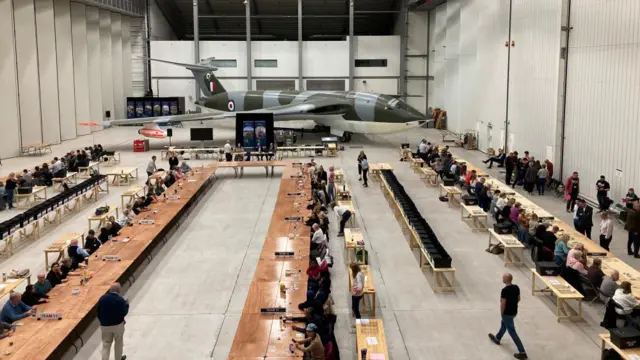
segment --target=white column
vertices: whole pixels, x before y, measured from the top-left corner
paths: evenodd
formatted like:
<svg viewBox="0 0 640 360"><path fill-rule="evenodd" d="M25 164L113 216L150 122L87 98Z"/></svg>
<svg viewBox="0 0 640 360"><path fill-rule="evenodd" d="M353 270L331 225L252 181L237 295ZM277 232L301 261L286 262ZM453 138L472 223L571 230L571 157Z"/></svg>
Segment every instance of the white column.
<svg viewBox="0 0 640 360"><path fill-rule="evenodd" d="M58 100L58 87L57 82L58 78L56 48L54 9L54 5L52 0L36 0L35 8L38 54L41 114L42 118L42 132L43 142L48 143L61 143L59 103Z"/></svg>
<svg viewBox="0 0 640 360"><path fill-rule="evenodd" d="M20 154L20 121L19 116L18 93L16 59L14 36L0 36L0 75L0 109L2 109L2 114L0 122L2 130L2 141L0 141L0 158L16 156ZM14 25L13 16L13 5L11 0L0 0L0 34L12 34Z"/></svg>
<svg viewBox="0 0 640 360"><path fill-rule="evenodd" d="M121 76L123 67L122 60L122 40L121 15L116 13L111 13L111 32L112 54L112 60L113 88L114 112L113 119L124 119L124 109L123 86L123 77Z"/></svg>
<svg viewBox="0 0 640 360"><path fill-rule="evenodd" d="M111 111L111 120L115 119L114 106L112 72L112 67L108 65L112 62L111 22L111 13L107 10L99 10L99 15L100 21L99 25L100 45L101 57L102 63L106 65L101 67L102 95L103 117L105 112L106 111Z"/></svg>
<svg viewBox="0 0 640 360"><path fill-rule="evenodd" d="M132 68L131 45L131 31L130 33L131 18L127 16L122 16L122 62L123 66L122 70L123 78L123 94L126 102L126 97L132 97Z"/></svg>
<svg viewBox="0 0 640 360"><path fill-rule="evenodd" d="M76 129L75 98L73 60L71 33L70 0L54 0L54 7L56 47L58 82L58 94L60 118L60 125L61 139L66 140L73 139L77 137Z"/></svg>
<svg viewBox="0 0 640 360"><path fill-rule="evenodd" d="M100 50L99 23L99 8L87 6L86 10L87 42L88 79L90 106L90 121L100 123L103 119L102 93L101 64L102 64ZM90 127L94 131L101 129L101 126Z"/></svg>
<svg viewBox="0 0 640 360"><path fill-rule="evenodd" d="M79 123L91 121L90 112L90 106L87 52L87 30L85 6L84 4L72 2L71 7L72 39L74 76L76 107L76 127L78 135L85 135L91 132L90 126L83 126Z"/></svg>
<svg viewBox="0 0 640 360"><path fill-rule="evenodd" d="M38 66L37 45L35 21L35 12L33 0L14 0L14 15L15 35L18 75L18 91L20 110L21 137L23 145L29 144L42 143L42 131ZM1 36L10 36L10 34L4 34Z"/></svg>

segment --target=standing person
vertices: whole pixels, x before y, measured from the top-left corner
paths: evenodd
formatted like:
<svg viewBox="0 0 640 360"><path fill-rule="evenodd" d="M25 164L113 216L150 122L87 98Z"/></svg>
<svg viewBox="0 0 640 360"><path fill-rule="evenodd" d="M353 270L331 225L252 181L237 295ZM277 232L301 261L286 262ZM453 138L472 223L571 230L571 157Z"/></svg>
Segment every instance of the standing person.
<svg viewBox="0 0 640 360"><path fill-rule="evenodd" d="M578 208L576 213L577 219L577 230L582 234L586 236L591 240L591 230L593 226L593 218L592 220L593 212L593 208L586 203L586 200L582 199L578 199Z"/></svg>
<svg viewBox="0 0 640 360"><path fill-rule="evenodd" d="M549 172L547 168L546 164L542 164L542 165L539 171L538 169L537 178L538 176L537 185L538 195L544 195L544 192L547 181L547 179L549 176Z"/></svg>
<svg viewBox="0 0 640 360"><path fill-rule="evenodd" d="M364 286L365 278L363 273L357 263L351 263L350 268L353 278L351 291L352 295L352 308L354 315L356 319L361 319L360 309L359 311L360 302L364 294Z"/></svg>
<svg viewBox="0 0 640 360"><path fill-rule="evenodd" d="M169 167L170 170L174 170L179 164L179 160L175 152L171 152L171 153L168 159Z"/></svg>
<svg viewBox="0 0 640 360"><path fill-rule="evenodd" d="M601 217L600 228L600 234L599 238L600 246L610 252L609 245L611 243L613 231L613 223L612 219L610 219L608 211L602 211L600 217Z"/></svg>
<svg viewBox="0 0 640 360"><path fill-rule="evenodd" d="M511 183L511 177L516 166L517 160L517 152L510 152L506 159L505 160L505 170L506 172L505 181L507 185Z"/></svg>
<svg viewBox="0 0 640 360"><path fill-rule="evenodd" d="M365 155L364 151L360 151L360 152L357 159L358 163L358 167L359 181L363 180L362 179L362 170L361 163L363 159L366 159L366 155Z"/></svg>
<svg viewBox="0 0 640 360"><path fill-rule="evenodd" d="M609 203L607 194L610 189L610 184L605 180L605 176L601 175L599 180L596 182L597 198L599 206L599 213L607 210L609 206Z"/></svg>
<svg viewBox="0 0 640 360"><path fill-rule="evenodd" d="M625 228L628 232L628 241L627 243L628 255L634 255L635 258L640 258L639 252L640 250L640 204L638 201L634 201L632 209L628 210L627 219L625 224ZM632 250L632 244L633 246L633 253Z"/></svg>
<svg viewBox="0 0 640 360"><path fill-rule="evenodd" d="M364 187L368 187L368 176L369 166L367 158L366 159L366 155L362 160L360 165L362 169L362 177L364 182L363 185Z"/></svg>
<svg viewBox="0 0 640 360"><path fill-rule="evenodd" d="M506 272L503 276L503 282L505 285L501 292L501 297L500 306L502 322L499 332L495 335L491 333L488 335L492 342L499 345L502 338L507 331L518 349L518 352L513 355L517 359L526 359L528 358L523 345L516 331L514 321L517 314L518 304L521 300L519 286L512 284L513 276Z"/></svg>
<svg viewBox="0 0 640 360"><path fill-rule="evenodd" d="M115 342L114 350L115 360L126 360L126 355L122 355L123 351L123 337L125 329L125 317L128 313L129 309L129 305L127 300L121 296L121 285L118 283L114 283L107 294L103 295L99 300L98 307L98 317L102 332L102 339L103 343L102 352L102 360L109 360L112 342Z"/></svg>
<svg viewBox="0 0 640 360"><path fill-rule="evenodd" d="M347 207L341 206L334 206L333 209L336 213L337 217L340 218L340 228L339 232L336 236L344 236L344 231L345 225L348 221L352 215L350 211Z"/></svg>
<svg viewBox="0 0 640 360"><path fill-rule="evenodd" d="M533 191L536 185L537 179L538 179L537 174L539 169L532 160L531 162L530 160L528 167L524 176L524 189L530 194L528 195L533 195Z"/></svg>
<svg viewBox="0 0 640 360"><path fill-rule="evenodd" d="M228 162L232 161L232 148L228 139L223 147L225 156L225 160Z"/></svg>
<svg viewBox="0 0 640 360"><path fill-rule="evenodd" d="M623 204L624 202L625 204L628 209L632 209L633 207L633 203L637 201L638 201L638 197L635 193L635 192L633 188L629 188L627 193L623 199L622 200Z"/></svg>
<svg viewBox="0 0 640 360"><path fill-rule="evenodd" d="M572 176L568 178L565 184L565 198L567 201L566 208L566 212L571 212L575 204L578 197L579 191L579 177L578 172L573 172Z"/></svg>
<svg viewBox="0 0 640 360"><path fill-rule="evenodd" d="M13 200L15 192L15 190L17 187L17 180L15 179L15 175L12 171L6 179L5 184L5 194L7 198L7 205L9 209L13 209Z"/></svg>
<svg viewBox="0 0 640 360"><path fill-rule="evenodd" d="M333 203L335 199L335 168L332 166L330 166L328 176L328 189L329 203Z"/></svg>
<svg viewBox="0 0 640 360"><path fill-rule="evenodd" d="M156 156L152 156L151 160L150 161L147 166L146 171L148 175L149 179L157 170L156 161Z"/></svg>

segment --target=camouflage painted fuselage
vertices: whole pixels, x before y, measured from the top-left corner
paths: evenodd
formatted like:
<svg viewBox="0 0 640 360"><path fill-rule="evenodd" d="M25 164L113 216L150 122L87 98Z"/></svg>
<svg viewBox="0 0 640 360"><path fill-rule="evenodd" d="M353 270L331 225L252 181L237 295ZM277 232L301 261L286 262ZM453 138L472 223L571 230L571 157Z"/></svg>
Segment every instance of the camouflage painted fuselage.
<svg viewBox="0 0 640 360"><path fill-rule="evenodd" d="M388 95L360 92L330 91L229 91L212 95L202 102L203 106L211 109L230 112L250 111L263 109L268 112L270 108L276 108L289 105L306 104L313 104L321 101L325 104L323 110L332 112L330 106L326 105L327 101L335 100L336 108L344 109L339 116L346 121L391 123L396 124L425 120L425 115L403 103L403 108L390 106L390 103L396 99ZM300 121L312 117L301 115Z"/></svg>

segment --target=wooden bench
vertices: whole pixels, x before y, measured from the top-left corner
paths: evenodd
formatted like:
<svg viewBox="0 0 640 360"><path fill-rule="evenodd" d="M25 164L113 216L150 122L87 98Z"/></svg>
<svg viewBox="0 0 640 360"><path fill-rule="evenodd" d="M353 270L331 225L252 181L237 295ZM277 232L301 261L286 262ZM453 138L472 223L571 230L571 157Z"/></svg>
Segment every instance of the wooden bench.
<svg viewBox="0 0 640 360"><path fill-rule="evenodd" d="M476 205L467 205L461 202L461 220L466 223L471 227L473 232L480 231L488 231L488 215L483 209Z"/></svg>
<svg viewBox="0 0 640 360"><path fill-rule="evenodd" d="M54 261L56 262L60 261L65 255L65 251L73 239L78 240L78 244L82 247L84 247L84 233L69 233L64 235L51 244L49 247L44 250L45 262L45 271L50 271L49 260L49 253L58 254L58 258Z"/></svg>
<svg viewBox="0 0 640 360"><path fill-rule="evenodd" d="M410 148L408 147L404 148L400 148L399 151L400 157L400 161L409 161L409 158L410 160L412 156L412 152Z"/></svg>
<svg viewBox="0 0 640 360"><path fill-rule="evenodd" d="M440 129L439 131L442 136L442 142L453 142L462 141L464 135L462 134L451 131L450 130ZM448 140L447 137L451 137Z"/></svg>
<svg viewBox="0 0 640 360"><path fill-rule="evenodd" d="M410 160L410 168L414 170L414 172L419 173L421 168L424 166L425 162L420 158L415 158L411 157Z"/></svg>
<svg viewBox="0 0 640 360"><path fill-rule="evenodd" d="M77 182L77 173L75 172L67 172L66 176L62 178L54 178L52 179L53 185L53 189L56 191L61 191L63 188L63 184L76 184Z"/></svg>
<svg viewBox="0 0 640 360"><path fill-rule="evenodd" d="M627 360L635 360L640 359L640 347L636 347L624 349L621 349L612 342L609 333L604 334L600 334L599 336L601 340L601 351L604 351L607 347L614 350L618 354L620 355L622 359Z"/></svg>
<svg viewBox="0 0 640 360"><path fill-rule="evenodd" d="M142 192L143 193L139 196L144 196L145 194L146 187L144 186L136 186L129 189L121 194L121 205L123 210L125 209L127 204L132 204L134 200L138 195L138 193Z"/></svg>
<svg viewBox="0 0 640 360"><path fill-rule="evenodd" d="M335 181L335 183L343 183L344 181L344 173L343 169L339 168L340 169L334 169Z"/></svg>
<svg viewBox="0 0 640 360"><path fill-rule="evenodd" d="M351 212L351 216L345 225L353 229L356 225L356 212L352 201L350 200L337 200L336 203L337 206L345 207ZM338 223L341 219L337 219ZM337 214L336 212L336 216L337 218Z"/></svg>
<svg viewBox="0 0 640 360"><path fill-rule="evenodd" d="M5 281L7 282L1 282L0 285L0 298L4 297L12 293L19 286L26 280L28 284L31 284L30 277L30 275L25 278L10 278Z"/></svg>
<svg viewBox="0 0 640 360"><path fill-rule="evenodd" d="M119 216L118 206L109 206L109 210L101 215L96 215L88 217L88 230L97 229L99 230L107 220L110 215L115 212L115 214L116 220ZM97 223L97 227L95 227L91 226L95 223Z"/></svg>
<svg viewBox="0 0 640 360"><path fill-rule="evenodd" d="M376 175L380 174L382 170L388 170L393 171L393 167L390 164L386 163L371 163L373 164L369 164L369 171L371 175L372 180L376 180L380 177L376 176Z"/></svg>
<svg viewBox="0 0 640 360"><path fill-rule="evenodd" d="M584 297L564 279L560 276L542 276L535 269L531 269L534 276L532 278L532 295L553 293L556 297L556 317L558 322L563 319L582 320L582 301ZM576 311L568 305L568 300L576 300L578 304L578 310ZM546 287L542 289L537 289L536 284L536 279L539 279Z"/></svg>
<svg viewBox="0 0 640 360"><path fill-rule="evenodd" d="M491 239L496 239L498 244L502 245L504 252L504 266L506 267L509 265L524 265L524 245L514 236L510 234L497 234L493 229L489 229L489 239L488 248L491 248L494 244Z"/></svg>
<svg viewBox="0 0 640 360"><path fill-rule="evenodd" d="M335 185L336 199L341 200L350 200L351 198L351 192L348 184L346 183L336 183Z"/></svg>
<svg viewBox="0 0 640 360"><path fill-rule="evenodd" d="M458 188L454 186L445 186L444 184L440 184L440 196L443 196L443 192L449 200L448 202L450 207L451 206L459 206L462 204L461 197L462 191Z"/></svg>
<svg viewBox="0 0 640 360"><path fill-rule="evenodd" d="M389 358L382 319L356 319L356 343L357 347L356 352L356 358L361 359L362 351L366 349L366 359L376 360L388 360Z"/></svg>
<svg viewBox="0 0 640 360"><path fill-rule="evenodd" d="M128 168L116 168L104 174L109 178L110 176L112 179L111 184L115 186L128 185L132 179L138 179L138 168L134 167Z"/></svg>
<svg viewBox="0 0 640 360"><path fill-rule="evenodd" d="M26 209L31 207L35 202L39 201L43 201L47 199L47 186L34 186L31 193L25 194L19 194L17 188L14 197L16 199L15 206L18 208L24 208ZM40 195L41 192L44 195Z"/></svg>
<svg viewBox="0 0 640 360"><path fill-rule="evenodd" d="M364 254L365 246L363 234L361 228L344 228L345 254L345 258L347 265L354 263L365 264L366 259ZM357 249L363 252L361 261L358 261L356 254Z"/></svg>
<svg viewBox="0 0 640 360"><path fill-rule="evenodd" d="M327 144L326 152L326 156L329 157L337 157L338 155L338 151L337 144L333 143L328 143L330 144Z"/></svg>
<svg viewBox="0 0 640 360"><path fill-rule="evenodd" d="M119 152L114 152L113 155L104 155L101 157L101 161L106 165L104 166L111 166L117 164L115 163L120 163L121 160Z"/></svg>
<svg viewBox="0 0 640 360"><path fill-rule="evenodd" d="M375 316L376 309L376 293L373 281L373 278L370 271L370 267L367 265L360 265L360 268L365 277L364 286L364 294L362 298L362 312L370 313L373 316ZM352 289L353 285L353 278L354 274L349 267L349 289Z"/></svg>
<svg viewBox="0 0 640 360"><path fill-rule="evenodd" d="M37 155L35 154L41 155L48 150L51 154L52 151L51 146L51 144L45 143L41 143L39 144L23 145L21 148L21 154L24 155Z"/></svg>
<svg viewBox="0 0 640 360"><path fill-rule="evenodd" d="M91 177L92 169L94 169L97 171L99 171L100 162L90 162L88 166L84 167L78 167L78 177L83 178L89 178Z"/></svg>
<svg viewBox="0 0 640 360"><path fill-rule="evenodd" d="M437 186L439 181L439 177L438 173L434 170L430 168L426 167L424 167L420 169L420 177L427 186L433 187Z"/></svg>
<svg viewBox="0 0 640 360"><path fill-rule="evenodd" d="M273 176L275 166L284 166L284 163L280 161L235 161L231 162L221 162L217 164L216 170L220 168L233 168L235 173L235 177L242 177L244 174L244 167L264 167L266 172L266 176L269 177L269 167L271 170L271 176ZM214 174L215 177L215 171Z"/></svg>
<svg viewBox="0 0 640 360"><path fill-rule="evenodd" d="M2 254L8 254L9 256L13 255L13 241L14 233L12 233L0 239L1 242L2 240L5 244L4 248L2 250Z"/></svg>

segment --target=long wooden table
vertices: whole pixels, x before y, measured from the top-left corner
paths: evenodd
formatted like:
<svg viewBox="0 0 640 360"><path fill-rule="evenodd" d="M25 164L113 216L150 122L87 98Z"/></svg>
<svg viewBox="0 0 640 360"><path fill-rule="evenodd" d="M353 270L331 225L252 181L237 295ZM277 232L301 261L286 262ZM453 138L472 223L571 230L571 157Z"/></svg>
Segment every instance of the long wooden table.
<svg viewBox="0 0 640 360"><path fill-rule="evenodd" d="M61 313L62 320L37 320L32 316L21 320L22 325L12 337L0 340L0 353L3 359L17 359L32 360L57 358L78 339L82 331L95 316L95 308L98 300L108 289L113 282L127 280L129 273L149 256L149 248L162 239L160 235L171 221L176 216L208 189L212 182L211 177L215 168L195 168L196 174L188 176L189 181L180 181L173 185L171 189L177 189L180 196L178 200L170 200L151 204L148 211L137 216L136 221L142 218L154 220L154 224L145 225L137 224L131 227L123 228L117 241L111 241L104 245L90 258L87 270L91 275L91 279L84 285L80 286L80 277L71 277L69 282L57 286L48 294L51 302L37 306L39 313ZM120 261L102 261L103 255L111 255L119 257ZM80 293L72 294L77 289Z"/></svg>
<svg viewBox="0 0 640 360"><path fill-rule="evenodd" d="M228 358L233 359L250 359L302 357L302 352L296 349L292 354L288 349L292 338L300 339L290 325L284 326L279 318L286 313L262 313L262 309L283 307L287 314L302 315L296 306L306 298L307 279L305 271L309 263L310 228L304 225L303 220L309 212L305 206L310 193L310 180L306 176L300 184L298 176L302 176L301 169L285 163L277 201L262 251ZM275 252L290 251L295 254L290 257L276 257ZM303 192L306 197L290 196L292 192ZM286 217L299 217L299 221L286 221ZM282 284L287 289L281 293Z"/></svg>
<svg viewBox="0 0 640 360"><path fill-rule="evenodd" d="M383 321L379 319L362 319L356 321L356 343L357 347L356 358L361 359L362 352L366 349L366 359L376 360L388 360L389 358L386 342L386 338L384 332Z"/></svg>
<svg viewBox="0 0 640 360"><path fill-rule="evenodd" d="M638 347L633 348L621 349L612 342L609 332L604 334L600 334L599 336L601 340L601 350L605 350L608 347L612 349L617 353L625 360L636 360L640 358L640 348Z"/></svg>
<svg viewBox="0 0 640 360"><path fill-rule="evenodd" d="M533 267L531 270L533 274L532 279L532 295L552 293L556 296L556 315L558 323L561 319L582 320L582 301L584 297L563 278L560 276L542 276ZM568 300L576 300L578 304L578 308L577 311L568 306ZM542 289L538 289L536 286L536 279L540 280L546 287Z"/></svg>
<svg viewBox="0 0 640 360"><path fill-rule="evenodd" d="M372 275L371 274L370 267L367 265L360 265L360 268L365 277L364 286L364 292L362 300L363 305L362 308L362 312L366 312L371 313L371 315L375 317L376 297L376 293ZM353 273L349 267L349 291L353 286Z"/></svg>

